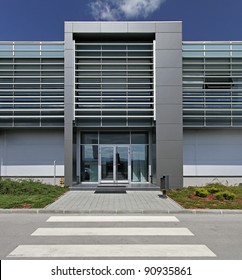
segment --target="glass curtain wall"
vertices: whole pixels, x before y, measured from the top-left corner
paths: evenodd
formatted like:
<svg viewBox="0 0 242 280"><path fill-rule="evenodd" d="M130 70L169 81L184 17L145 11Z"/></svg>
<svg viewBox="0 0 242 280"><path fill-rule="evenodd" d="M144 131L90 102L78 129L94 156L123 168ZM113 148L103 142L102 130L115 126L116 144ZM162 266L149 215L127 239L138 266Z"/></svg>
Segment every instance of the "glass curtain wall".
<svg viewBox="0 0 242 280"><path fill-rule="evenodd" d="M103 179L108 180L108 178L111 180L124 181L129 180L132 182L148 182L149 151L148 138L148 133L142 132L86 132L81 134L81 182L98 182Z"/></svg>

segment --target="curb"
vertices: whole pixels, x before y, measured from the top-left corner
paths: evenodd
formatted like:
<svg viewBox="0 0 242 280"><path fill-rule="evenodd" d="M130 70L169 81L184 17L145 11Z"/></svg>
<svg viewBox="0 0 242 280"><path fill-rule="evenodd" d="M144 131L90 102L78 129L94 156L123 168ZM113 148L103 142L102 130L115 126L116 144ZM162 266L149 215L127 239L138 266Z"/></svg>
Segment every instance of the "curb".
<svg viewBox="0 0 242 280"><path fill-rule="evenodd" d="M86 214L84 215L90 214L88 215L99 214L213 214L217 215L234 214L242 214L242 210L222 209L210 209L212 210L206 209L192 209L170 210L144 210L140 209L134 210L123 210L119 209L115 210L107 210L99 209L101 210L96 209L84 210L58 210L38 209L0 209L0 214Z"/></svg>

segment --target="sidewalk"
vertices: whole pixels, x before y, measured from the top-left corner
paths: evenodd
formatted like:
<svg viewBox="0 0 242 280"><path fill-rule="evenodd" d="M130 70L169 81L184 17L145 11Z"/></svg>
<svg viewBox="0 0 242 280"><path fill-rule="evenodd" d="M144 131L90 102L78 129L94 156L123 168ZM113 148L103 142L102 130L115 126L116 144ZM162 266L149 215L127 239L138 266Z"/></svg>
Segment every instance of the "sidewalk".
<svg viewBox="0 0 242 280"><path fill-rule="evenodd" d="M162 198L162 195L160 191L129 191L125 194L96 194L92 191L70 191L63 196L55 202L44 209L48 210L52 210L56 211L60 210L69 211L93 212L100 213L106 212L125 213L129 212L132 213L156 212L180 210L184 209L172 200L168 198Z"/></svg>

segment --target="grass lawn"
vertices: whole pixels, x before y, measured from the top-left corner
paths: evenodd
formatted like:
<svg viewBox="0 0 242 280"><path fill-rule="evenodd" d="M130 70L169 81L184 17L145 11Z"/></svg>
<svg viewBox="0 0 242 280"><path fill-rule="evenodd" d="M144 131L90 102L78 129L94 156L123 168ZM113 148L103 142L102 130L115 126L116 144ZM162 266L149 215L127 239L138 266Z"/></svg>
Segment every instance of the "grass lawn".
<svg viewBox="0 0 242 280"><path fill-rule="evenodd" d="M182 206L187 209L242 209L242 186L225 186L219 183L215 183L213 184L209 184L204 187L189 187L176 190L168 190L167 195L178 203Z"/></svg>
<svg viewBox="0 0 242 280"><path fill-rule="evenodd" d="M6 179L0 179L0 208L8 209L13 208L42 208L53 202L67 191L67 188L63 187L55 186L29 180L25 180L17 181Z"/></svg>

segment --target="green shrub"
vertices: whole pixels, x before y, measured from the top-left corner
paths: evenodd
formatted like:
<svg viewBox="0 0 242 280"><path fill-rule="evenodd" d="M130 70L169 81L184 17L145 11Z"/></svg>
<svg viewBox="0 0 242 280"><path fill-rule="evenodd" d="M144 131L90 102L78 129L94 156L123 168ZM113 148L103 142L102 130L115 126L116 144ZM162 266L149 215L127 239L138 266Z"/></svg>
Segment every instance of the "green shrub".
<svg viewBox="0 0 242 280"><path fill-rule="evenodd" d="M42 195L40 194L45 195L49 194L49 192L54 193L58 193L60 187L51 185L45 184L39 181L27 180L19 180L1 179L0 182L0 194L5 195L5 194L10 195Z"/></svg>
<svg viewBox="0 0 242 280"><path fill-rule="evenodd" d="M202 188L199 188L195 191L195 195L201 197L207 197L209 193L206 189Z"/></svg>
<svg viewBox="0 0 242 280"><path fill-rule="evenodd" d="M219 192L219 189L216 187L211 187L207 189L210 194L214 194Z"/></svg>
<svg viewBox="0 0 242 280"><path fill-rule="evenodd" d="M235 198L235 194L231 192L227 191L223 191L225 192L219 192L215 194L215 198L219 200L225 199L226 200L233 200Z"/></svg>

